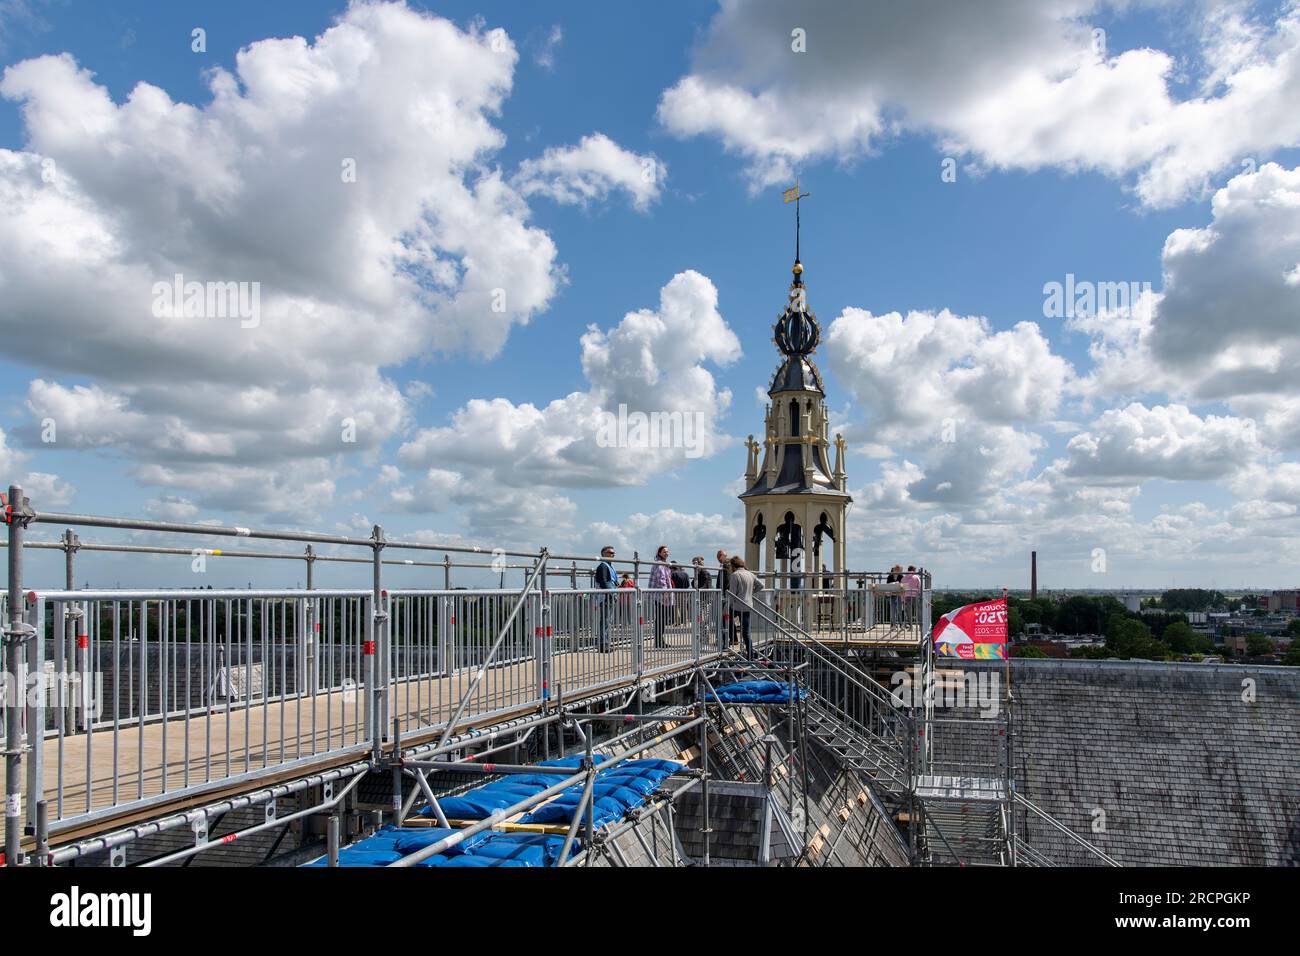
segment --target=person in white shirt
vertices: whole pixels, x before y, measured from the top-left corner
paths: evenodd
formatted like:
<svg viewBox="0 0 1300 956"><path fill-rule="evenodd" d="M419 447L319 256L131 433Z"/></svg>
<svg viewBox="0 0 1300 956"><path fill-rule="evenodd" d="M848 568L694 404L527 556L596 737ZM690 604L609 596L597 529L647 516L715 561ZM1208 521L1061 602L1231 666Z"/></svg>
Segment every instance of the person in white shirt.
<svg viewBox="0 0 1300 956"><path fill-rule="evenodd" d="M733 556L730 560L729 593L733 620L738 619L747 657L753 657L753 649L750 633L750 621L755 595L763 589L762 582L746 568L744 560L738 556Z"/></svg>

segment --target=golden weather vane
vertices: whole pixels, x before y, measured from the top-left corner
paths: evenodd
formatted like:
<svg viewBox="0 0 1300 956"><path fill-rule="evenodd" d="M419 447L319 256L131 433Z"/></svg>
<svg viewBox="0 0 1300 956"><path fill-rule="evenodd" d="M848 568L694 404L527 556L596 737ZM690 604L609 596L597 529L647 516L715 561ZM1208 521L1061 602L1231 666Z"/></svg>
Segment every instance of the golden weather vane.
<svg viewBox="0 0 1300 956"><path fill-rule="evenodd" d="M800 200L811 195L810 193L800 193L800 181L797 178L796 185L783 191L783 202L787 204L793 201L796 205L796 263L800 262Z"/></svg>

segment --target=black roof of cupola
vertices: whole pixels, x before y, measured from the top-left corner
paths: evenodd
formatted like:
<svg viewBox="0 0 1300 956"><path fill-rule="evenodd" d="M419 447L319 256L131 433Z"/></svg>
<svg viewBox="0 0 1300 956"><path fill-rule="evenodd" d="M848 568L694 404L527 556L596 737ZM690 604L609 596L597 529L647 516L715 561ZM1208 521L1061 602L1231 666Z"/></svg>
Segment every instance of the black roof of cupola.
<svg viewBox="0 0 1300 956"><path fill-rule="evenodd" d="M808 306L806 292L802 279L803 266L797 259L792 270L794 277L790 287L788 304L774 326L774 342L784 358L774 375L769 390L770 396L789 391L810 391L824 394L823 382L819 371L810 357L815 351L820 340L820 328L817 318Z"/></svg>

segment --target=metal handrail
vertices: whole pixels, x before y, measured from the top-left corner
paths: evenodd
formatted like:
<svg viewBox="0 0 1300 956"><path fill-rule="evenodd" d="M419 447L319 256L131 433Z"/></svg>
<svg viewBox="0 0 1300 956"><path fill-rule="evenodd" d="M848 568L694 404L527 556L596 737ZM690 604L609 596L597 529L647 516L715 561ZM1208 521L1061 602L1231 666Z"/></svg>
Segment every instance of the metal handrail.
<svg viewBox="0 0 1300 956"><path fill-rule="evenodd" d="M805 639L808 633L763 603L756 601L750 607L796 642L802 648L891 712L905 725L909 740L914 732L915 719L900 708L894 697L878 685L871 677L836 655L832 655L814 641ZM847 727L865 745L866 749L888 766L882 768L906 789L911 787L903 741L882 736L835 706L831 716Z"/></svg>
<svg viewBox="0 0 1300 956"><path fill-rule="evenodd" d="M1020 840L1016 845L1017 854L1026 857L1031 865L1043 867L1055 867L1058 865L1039 850Z"/></svg>
<svg viewBox="0 0 1300 956"><path fill-rule="evenodd" d="M543 548L536 566L518 595L519 599L502 625L496 638L486 658L478 669L473 679L462 696L439 741L438 746L443 746L452 735L455 727L464 712L511 628L520 611L525 605L525 599L532 590L534 585L545 569L547 562L547 551Z"/></svg>
<svg viewBox="0 0 1300 956"><path fill-rule="evenodd" d="M936 820L928 817L927 815L926 822L928 826L932 827L939 836L944 845L959 867L964 867L965 864L953 848L951 844Z"/></svg>
<svg viewBox="0 0 1300 956"><path fill-rule="evenodd" d="M1115 867L1121 867L1122 865L1097 847L1084 839L1072 830L1030 801L1017 791L1013 793L1014 800L1021 804L1062 833L1110 866Z"/></svg>
<svg viewBox="0 0 1300 956"><path fill-rule="evenodd" d="M832 665L862 690L872 696L877 702L893 710L906 720L912 717L900 708L896 699L870 676L839 656L829 654L809 633L796 623L790 621L774 609L757 600L750 608L784 631L790 637L794 637L799 644L827 663Z"/></svg>

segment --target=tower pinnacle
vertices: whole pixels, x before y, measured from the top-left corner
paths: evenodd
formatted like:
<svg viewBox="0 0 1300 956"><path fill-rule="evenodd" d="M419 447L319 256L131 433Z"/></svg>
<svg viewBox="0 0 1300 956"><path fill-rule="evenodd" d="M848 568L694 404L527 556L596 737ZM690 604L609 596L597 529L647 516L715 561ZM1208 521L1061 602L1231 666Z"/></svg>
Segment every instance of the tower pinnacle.
<svg viewBox="0 0 1300 956"><path fill-rule="evenodd" d="M796 203L796 253L786 307L777 317L772 337L781 357L769 388L762 442L751 438L746 444L745 490L739 496L745 507L747 535L745 559L750 569L769 575L769 585L805 588L804 569L840 573L846 568L846 516L852 498L847 489L843 438L837 433L833 444L823 382L813 358L822 334L818 320L809 305L800 256L801 229L799 203L806 195L797 184L783 193L783 201Z"/></svg>

